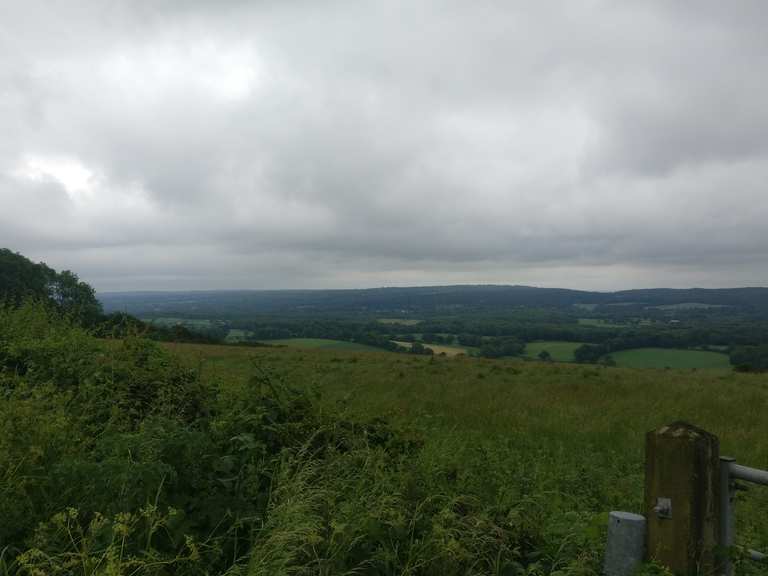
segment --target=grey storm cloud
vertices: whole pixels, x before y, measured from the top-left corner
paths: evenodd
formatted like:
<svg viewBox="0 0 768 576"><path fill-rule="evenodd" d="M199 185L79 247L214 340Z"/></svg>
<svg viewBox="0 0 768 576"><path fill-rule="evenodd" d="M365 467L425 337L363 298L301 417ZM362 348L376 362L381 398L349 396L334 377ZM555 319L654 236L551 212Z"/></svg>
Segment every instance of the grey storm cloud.
<svg viewBox="0 0 768 576"><path fill-rule="evenodd" d="M661 1L460 2L456 1L48 2L0 2L0 244L59 268L72 268L99 289L331 287L481 282L514 283L605 289L641 286L768 284L768 82L762 70L768 50L766 2Z"/></svg>

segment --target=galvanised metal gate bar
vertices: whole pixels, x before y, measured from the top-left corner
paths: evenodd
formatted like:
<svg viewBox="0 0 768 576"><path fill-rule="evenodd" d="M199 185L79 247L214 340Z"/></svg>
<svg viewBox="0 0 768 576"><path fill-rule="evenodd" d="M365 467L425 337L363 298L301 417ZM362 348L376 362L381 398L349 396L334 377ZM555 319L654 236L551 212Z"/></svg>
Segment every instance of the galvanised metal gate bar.
<svg viewBox="0 0 768 576"><path fill-rule="evenodd" d="M720 457L720 482L721 487L720 496L721 500L720 523L720 534L721 546L726 549L730 549L735 544L735 525L734 502L735 492L740 489L735 480L740 480L768 486L768 471L752 468L737 464L734 458L726 457ZM749 550L748 555L750 559L758 561L768 561L768 555L754 550ZM733 576L733 567L731 561L727 560L725 566L725 576Z"/></svg>

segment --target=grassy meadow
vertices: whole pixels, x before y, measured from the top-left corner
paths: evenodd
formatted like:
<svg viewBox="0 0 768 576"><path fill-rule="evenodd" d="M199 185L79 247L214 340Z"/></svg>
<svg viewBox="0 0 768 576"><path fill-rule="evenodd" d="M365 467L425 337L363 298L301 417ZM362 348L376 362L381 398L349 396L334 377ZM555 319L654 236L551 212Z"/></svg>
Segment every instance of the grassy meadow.
<svg viewBox="0 0 768 576"><path fill-rule="evenodd" d="M316 389L328 404L342 403L361 416L381 416L419 427L488 432L542 431L544 438L561 436L560 441L575 437L599 440L605 446L642 448L642 433L675 420L687 420L720 436L726 448L735 453L736 446L752 458L752 464L768 468L768 422L762 417L768 405L768 375L670 370L659 371L591 365L555 364L462 357L429 357L397 355L382 351L360 353L347 350L248 348L208 345L170 343L163 345L188 364L201 366L204 379L246 381L255 366L263 366L291 385Z"/></svg>
<svg viewBox="0 0 768 576"><path fill-rule="evenodd" d="M424 439L421 465L439 468L482 501L501 503L511 499L528 503L535 509L530 520L568 531L558 523L567 522L576 533L568 536L588 547L583 553L598 555L603 541L597 537L610 510L640 511L643 488L644 432L678 420L686 420L720 436L723 454L734 455L741 464L768 469L768 376L728 372L677 370L661 371L602 366L492 360L464 357L414 357L381 353L357 353L286 349L234 349L224 347L176 344L169 347L187 363L202 365L203 377L210 381L246 381L254 366L261 366L289 384L311 389L329 409L340 409L354 419L384 418ZM768 549L768 490L754 489L740 500L737 517L741 542L760 549Z"/></svg>
<svg viewBox="0 0 768 576"><path fill-rule="evenodd" d="M617 366L632 368L667 368L690 369L708 369L731 370L731 366L729 358L726 354L717 352L697 350L652 348L640 348L620 351L610 354Z"/></svg>

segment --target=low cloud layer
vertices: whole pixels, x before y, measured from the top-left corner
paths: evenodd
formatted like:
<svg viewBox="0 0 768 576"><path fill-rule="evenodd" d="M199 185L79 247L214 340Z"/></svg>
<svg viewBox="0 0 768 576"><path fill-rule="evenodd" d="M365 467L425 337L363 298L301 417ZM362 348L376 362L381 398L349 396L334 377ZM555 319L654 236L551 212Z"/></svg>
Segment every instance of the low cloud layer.
<svg viewBox="0 0 768 576"><path fill-rule="evenodd" d="M0 2L0 244L60 269L69 267L100 289L339 287L489 282L604 289L650 286L768 285L768 86L763 69L768 47L768 6L761 0L733 5L715 1L677 2L373 2L126 2Z"/></svg>

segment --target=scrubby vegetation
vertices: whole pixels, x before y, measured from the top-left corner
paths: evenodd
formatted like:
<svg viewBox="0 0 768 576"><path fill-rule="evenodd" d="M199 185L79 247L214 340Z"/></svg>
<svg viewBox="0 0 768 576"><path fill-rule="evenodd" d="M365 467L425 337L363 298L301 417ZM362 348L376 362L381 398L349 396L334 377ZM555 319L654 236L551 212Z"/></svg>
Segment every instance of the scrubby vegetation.
<svg viewBox="0 0 768 576"><path fill-rule="evenodd" d="M574 506L565 493L552 499L552 480L543 481L542 466L557 465L552 455L532 459L527 447L512 444L466 449L461 467L451 454L425 445L419 434L395 429L382 420L343 417L305 391L294 390L257 361L248 380L202 380L199 368L185 366L152 341L132 337L102 342L43 304L0 309L0 509L1 569L10 574L453 574L582 573L597 567L601 515ZM517 477L486 476L488 460L499 463Z"/></svg>

